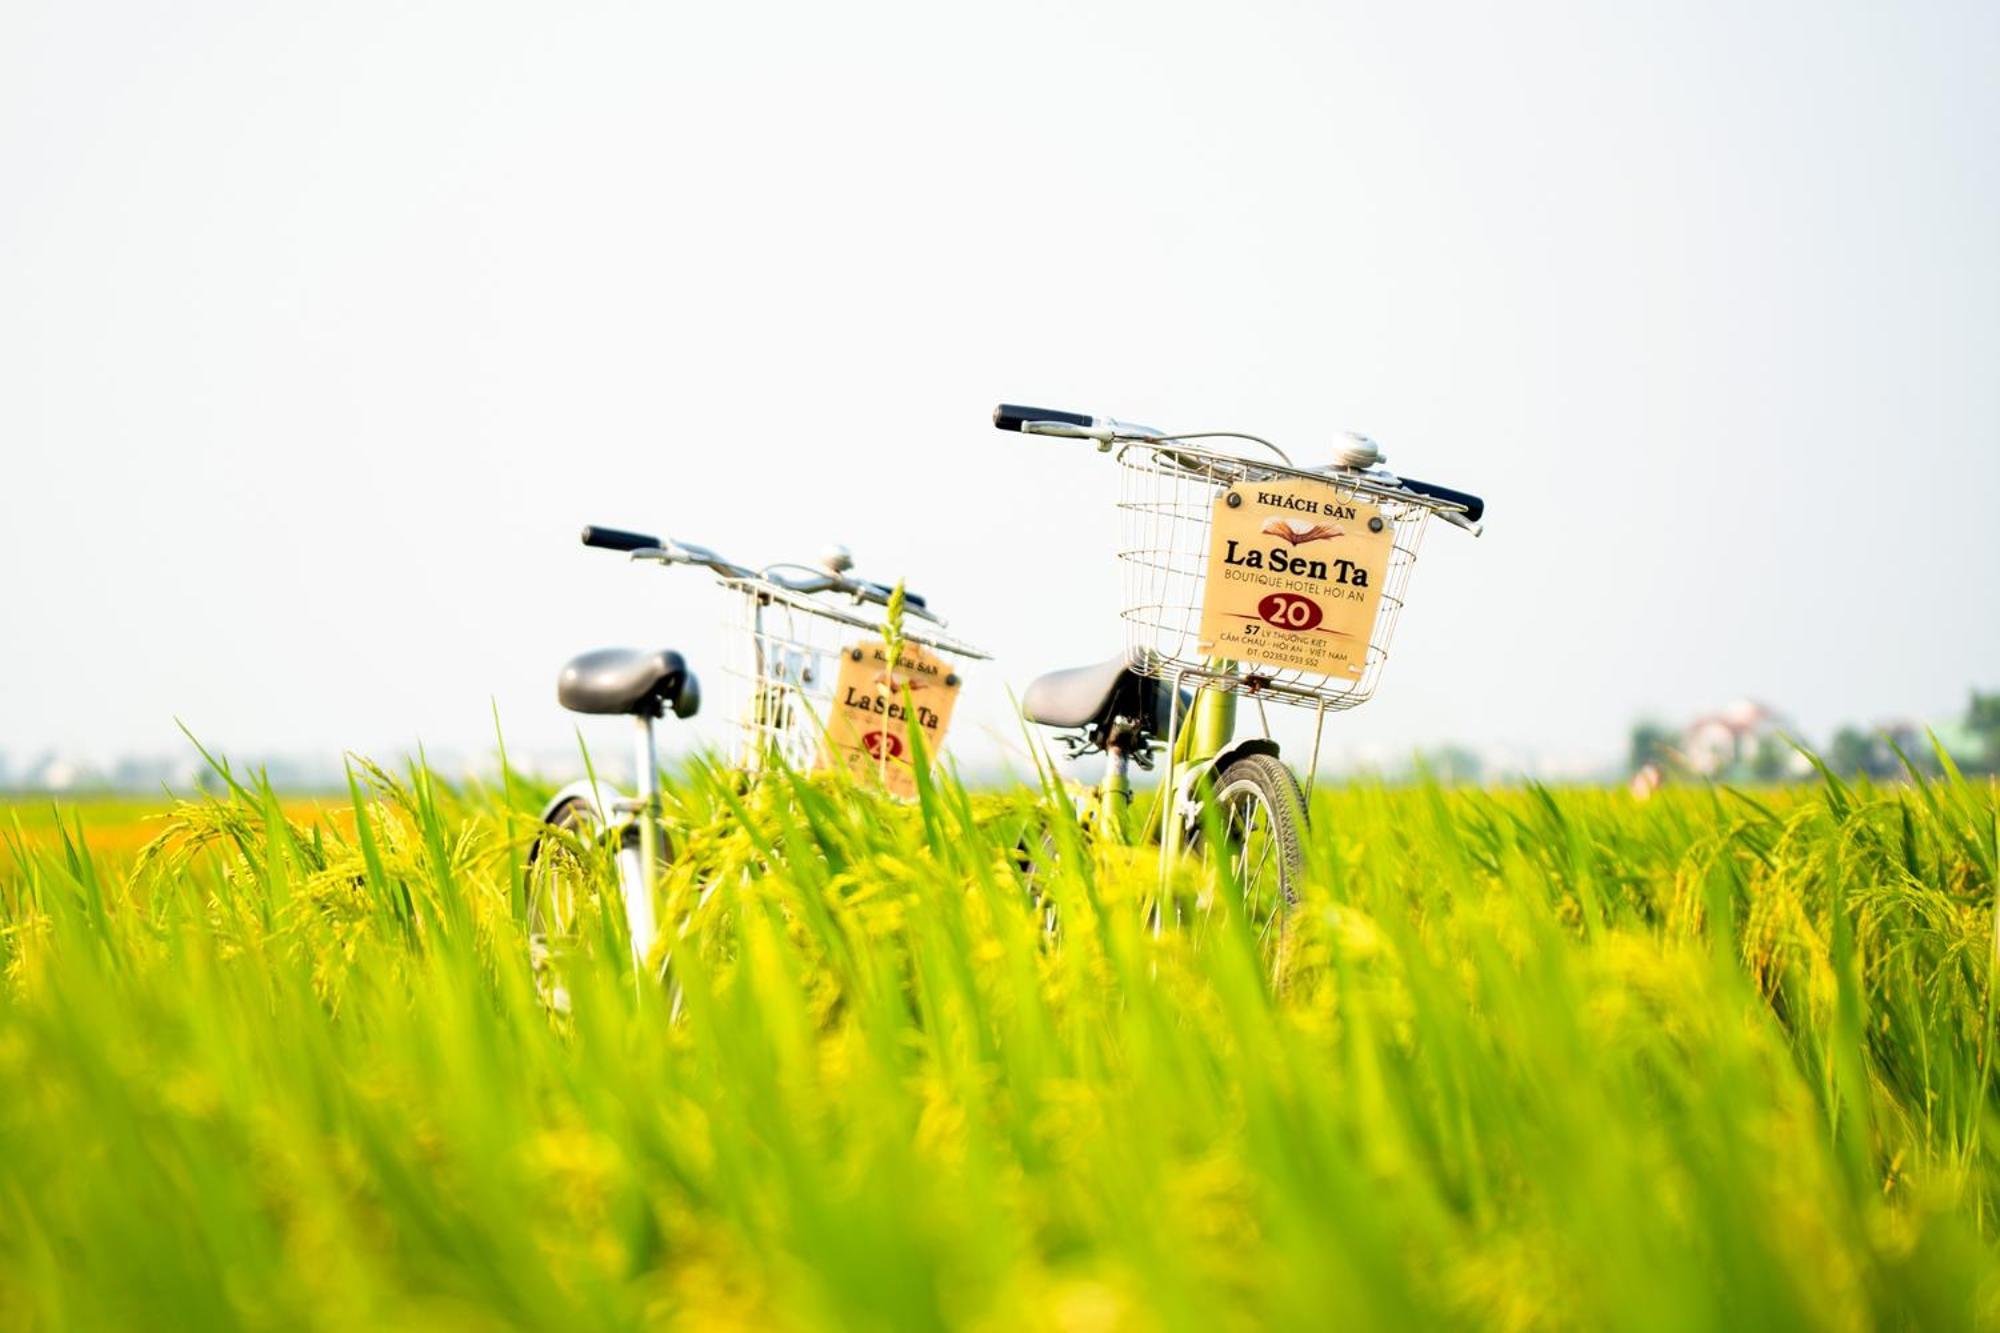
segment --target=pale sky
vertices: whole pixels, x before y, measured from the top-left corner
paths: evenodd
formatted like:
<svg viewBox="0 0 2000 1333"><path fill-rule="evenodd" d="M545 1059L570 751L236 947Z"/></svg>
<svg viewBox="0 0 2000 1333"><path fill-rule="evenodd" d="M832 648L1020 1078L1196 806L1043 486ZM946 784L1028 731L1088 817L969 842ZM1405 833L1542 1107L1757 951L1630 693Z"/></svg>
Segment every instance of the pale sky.
<svg viewBox="0 0 2000 1333"><path fill-rule="evenodd" d="M679 646L705 675L720 664L722 597L700 574L635 567L575 543L585 521L670 533L758 563L849 543L864 574L907 578L998 660L973 671L953 742L970 759L1015 736L1006 688L1120 646L1112 467L1085 446L994 433L986 414L1002 398L1187 429L1252 430L1316 462L1344 429L1373 435L1397 468L1489 497L1487 536L1432 531L1378 698L1332 724L1331 746L1397 752L1442 741L1612 755L1639 714L1680 718L1750 694L1822 734L1841 721L1953 715L1973 684L2000 688L2000 525L2000 5L1975 4L1429 5L1225 4L120 4L10 0L0 7L0 562L5 578L0 750L175 751L174 717L232 752L484 748L494 700L517 748L563 747L574 733L552 690L564 657L602 643Z"/></svg>

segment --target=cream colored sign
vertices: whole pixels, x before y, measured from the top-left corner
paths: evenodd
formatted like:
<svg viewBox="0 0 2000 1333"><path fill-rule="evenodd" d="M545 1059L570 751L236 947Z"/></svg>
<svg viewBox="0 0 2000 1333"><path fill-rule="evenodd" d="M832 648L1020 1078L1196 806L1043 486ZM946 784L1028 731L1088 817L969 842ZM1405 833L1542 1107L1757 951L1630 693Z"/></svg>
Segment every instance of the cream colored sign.
<svg viewBox="0 0 2000 1333"><path fill-rule="evenodd" d="M1351 680L1362 676L1393 544L1393 525L1373 506L1320 482L1289 480L1277 483L1239 483L1215 499L1198 649L1207 656Z"/></svg>
<svg viewBox="0 0 2000 1333"><path fill-rule="evenodd" d="M889 793L906 799L915 796L916 784L909 730L912 721L920 728L924 750L933 760L940 753L961 683L952 665L914 643L906 642L894 671L890 672L886 642L878 638L852 644L842 652L830 710L823 764L844 762L858 779L880 782Z"/></svg>

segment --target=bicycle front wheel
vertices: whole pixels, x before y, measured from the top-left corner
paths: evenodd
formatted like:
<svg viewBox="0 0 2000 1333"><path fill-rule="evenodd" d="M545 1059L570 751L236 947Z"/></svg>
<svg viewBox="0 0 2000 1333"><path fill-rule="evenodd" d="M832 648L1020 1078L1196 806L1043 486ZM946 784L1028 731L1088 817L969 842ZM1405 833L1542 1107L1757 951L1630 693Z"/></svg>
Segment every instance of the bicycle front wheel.
<svg viewBox="0 0 2000 1333"><path fill-rule="evenodd" d="M1251 927L1262 940L1282 932L1282 919L1297 899L1302 874L1306 819L1304 799L1294 775L1274 756L1254 753L1231 761L1214 782L1212 801L1223 838L1220 849L1209 846L1205 828L1196 829L1190 841L1206 863L1215 868L1226 860L1242 893L1242 906Z"/></svg>

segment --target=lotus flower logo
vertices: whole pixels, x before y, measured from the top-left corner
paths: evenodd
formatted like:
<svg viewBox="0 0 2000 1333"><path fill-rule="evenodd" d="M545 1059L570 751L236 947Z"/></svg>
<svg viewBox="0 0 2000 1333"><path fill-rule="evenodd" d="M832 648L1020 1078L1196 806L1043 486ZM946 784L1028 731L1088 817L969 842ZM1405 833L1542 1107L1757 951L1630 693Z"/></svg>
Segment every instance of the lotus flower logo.
<svg viewBox="0 0 2000 1333"><path fill-rule="evenodd" d="M1277 537L1296 547L1308 543L1344 536L1344 529L1334 524L1313 524L1301 520L1271 517L1262 525L1261 532Z"/></svg>

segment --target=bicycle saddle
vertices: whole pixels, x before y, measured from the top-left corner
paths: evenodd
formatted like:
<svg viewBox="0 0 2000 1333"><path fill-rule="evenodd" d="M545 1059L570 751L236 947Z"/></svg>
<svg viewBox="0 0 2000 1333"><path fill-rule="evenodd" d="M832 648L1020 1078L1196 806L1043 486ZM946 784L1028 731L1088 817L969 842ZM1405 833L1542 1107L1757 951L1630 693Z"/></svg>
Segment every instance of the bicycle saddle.
<svg viewBox="0 0 2000 1333"><path fill-rule="evenodd" d="M1096 732L1106 731L1113 719L1124 718L1141 724L1154 739L1164 739L1169 725L1169 696L1165 684L1131 670L1123 653L1100 663L1051 672L1032 681L1022 698L1022 713L1030 722L1057 728L1090 727Z"/></svg>
<svg viewBox="0 0 2000 1333"><path fill-rule="evenodd" d="M605 648L587 652L571 659L561 670L556 694L563 708L589 715L624 714L661 718L669 710L682 719L696 714L700 700L699 682L678 653L670 650L644 651L622 648Z"/></svg>

